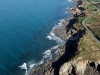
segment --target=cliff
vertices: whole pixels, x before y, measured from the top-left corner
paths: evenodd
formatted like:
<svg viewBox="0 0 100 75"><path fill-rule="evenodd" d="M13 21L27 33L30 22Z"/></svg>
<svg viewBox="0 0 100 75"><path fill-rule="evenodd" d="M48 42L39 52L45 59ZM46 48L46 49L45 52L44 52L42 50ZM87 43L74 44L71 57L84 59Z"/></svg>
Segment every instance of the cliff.
<svg viewBox="0 0 100 75"><path fill-rule="evenodd" d="M62 26L56 27L53 31L55 34L57 36L63 40L65 41L65 43L60 45L59 46L59 50L55 53L53 53L53 59L51 59L45 62L44 64L37 66L33 69L32 70L30 74L31 75L100 75L100 55L99 57L100 53L100 46L97 42L96 44L95 38L94 40L93 38L84 28L79 22L78 24L79 17L85 16L84 12L78 8L81 6L79 5L83 2L80 0L74 0L76 1L76 5L75 7L70 9L70 10L73 15L74 16L67 19L64 20L66 21L64 21Z"/></svg>
<svg viewBox="0 0 100 75"><path fill-rule="evenodd" d="M83 62L84 61L78 62L74 60L75 61L71 61L63 64L60 69L59 74L60 75L100 75L100 61L95 62L89 61L88 60Z"/></svg>

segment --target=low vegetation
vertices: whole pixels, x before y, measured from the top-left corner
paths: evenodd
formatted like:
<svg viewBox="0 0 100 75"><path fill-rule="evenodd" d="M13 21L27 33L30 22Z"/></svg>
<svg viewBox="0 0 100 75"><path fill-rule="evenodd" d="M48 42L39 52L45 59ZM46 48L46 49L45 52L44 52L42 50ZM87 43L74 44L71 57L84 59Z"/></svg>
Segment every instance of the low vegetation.
<svg viewBox="0 0 100 75"><path fill-rule="evenodd" d="M93 15L93 14L97 11L95 6L90 4L88 1L92 2L94 4L100 9L100 0L99 1L97 0L90 0L86 1L88 0L83 0L83 4L81 6L86 10L82 11L87 15L83 17L79 17L79 23L80 25L82 21L89 16ZM86 22L86 23L89 28L100 41L100 13L99 13L93 17L88 19Z"/></svg>
<svg viewBox="0 0 100 75"><path fill-rule="evenodd" d="M91 35L87 32L86 33L80 40L78 44L78 49L77 47L78 51L79 52L77 52L75 57L73 58L79 61L81 60L84 61L82 60L86 61L85 60L95 61L99 59L100 59L100 46Z"/></svg>
<svg viewBox="0 0 100 75"><path fill-rule="evenodd" d="M78 43L78 45L77 50L78 50L75 57L73 59L80 61L90 60L91 61L95 61L100 60L100 44L98 44L92 36L86 31L86 34L82 37ZM87 25L89 28L100 41L100 13L95 16L91 18L90 18L86 21ZM93 9L95 9L95 7L94 6L89 4L86 0L83 0L84 3L81 5L85 10L83 12L87 15L83 17L79 17L78 19L78 23L73 26L78 30L84 29L81 25L82 21L86 18L91 15L93 15L94 12L92 11L98 11ZM96 0L88 0L92 2L94 1L98 1ZM100 4L100 3L98 4L99 6Z"/></svg>
<svg viewBox="0 0 100 75"><path fill-rule="evenodd" d="M87 6L87 10L90 11L97 11L97 10L94 5L91 5L91 4Z"/></svg>
<svg viewBox="0 0 100 75"><path fill-rule="evenodd" d="M88 17L86 16L82 17L79 17L78 22L79 20L79 24L81 24L84 19Z"/></svg>
<svg viewBox="0 0 100 75"><path fill-rule="evenodd" d="M85 22L88 24L92 24L98 22L98 20L94 18L90 18Z"/></svg>
<svg viewBox="0 0 100 75"><path fill-rule="evenodd" d="M91 2L100 2L100 0L88 0Z"/></svg>
<svg viewBox="0 0 100 75"><path fill-rule="evenodd" d="M78 31L83 31L84 29L85 28L81 25L77 23L75 25L74 23L74 28Z"/></svg>

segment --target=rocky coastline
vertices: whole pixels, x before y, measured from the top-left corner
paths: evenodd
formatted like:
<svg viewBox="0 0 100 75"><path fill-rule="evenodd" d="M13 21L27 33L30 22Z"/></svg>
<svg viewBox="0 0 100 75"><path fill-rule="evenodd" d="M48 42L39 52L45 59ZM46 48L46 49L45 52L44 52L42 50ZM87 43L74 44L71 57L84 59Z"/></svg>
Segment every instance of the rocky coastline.
<svg viewBox="0 0 100 75"><path fill-rule="evenodd" d="M73 8L69 9L69 10L73 16L69 18L65 19L65 20L62 24L64 25L55 28L53 31L54 32L56 36L65 41L66 42L60 45L59 46L59 50L55 53L53 53L53 59L50 59L45 62L45 63L35 67L36 68L32 69L29 75L100 75L99 71L100 72L98 69L100 68L99 62L98 60L97 64L91 61L81 62L77 62L76 60L72 60L72 59L75 55L77 51L77 47L78 45L77 43L84 34L85 33L84 29L83 31L76 31L74 27L73 28L73 24L77 22L77 20L78 16L82 14L81 11L80 11L77 9L82 2L80 1L82 0L74 0L76 4ZM91 74L88 73L91 72Z"/></svg>
<svg viewBox="0 0 100 75"><path fill-rule="evenodd" d="M30 75L59 75L59 70L57 73L57 70L61 68L60 67L66 60L67 58L67 60L71 58L68 57L71 55L68 50L69 49L70 51L69 47L70 49L70 45L71 47L73 43L74 45L75 39L78 39L80 37L77 37L79 33L78 34L76 30L72 28L72 24L75 22L76 22L75 15L74 17L75 13L74 15L72 14L73 16L70 17L66 19L65 20L62 24L64 25L57 27L52 31L54 32L56 36L65 41L67 41L63 44L59 45L59 49L56 54L54 52L53 55L53 59L46 61L45 63L38 66L33 69L30 73ZM75 8L77 8L78 4L79 6L80 0L74 0L75 2L76 3L74 9L73 7L73 11L70 9L69 10L71 13L73 12ZM65 60L66 55L67 57ZM62 62L60 62L61 59ZM67 52L68 51L68 54ZM59 68L58 67L59 65Z"/></svg>

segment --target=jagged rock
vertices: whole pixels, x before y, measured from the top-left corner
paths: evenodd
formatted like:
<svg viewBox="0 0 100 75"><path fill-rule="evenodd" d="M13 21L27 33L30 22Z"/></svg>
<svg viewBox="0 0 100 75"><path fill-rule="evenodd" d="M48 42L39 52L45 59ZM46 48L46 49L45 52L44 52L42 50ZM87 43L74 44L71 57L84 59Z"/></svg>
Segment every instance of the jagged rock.
<svg viewBox="0 0 100 75"><path fill-rule="evenodd" d="M59 75L67 75L71 74L72 70L72 66L70 62L68 63L64 63L61 67L59 73Z"/></svg>
<svg viewBox="0 0 100 75"><path fill-rule="evenodd" d="M100 66L98 62L87 61L83 62L84 61L77 62L74 60L72 61L70 61L63 64L60 69L59 74L60 75L100 75ZM73 72L74 69L74 74Z"/></svg>
<svg viewBox="0 0 100 75"><path fill-rule="evenodd" d="M82 61L80 63L79 61L76 65L76 71L77 75L83 75L84 73L85 68L86 70L86 65L87 63Z"/></svg>
<svg viewBox="0 0 100 75"><path fill-rule="evenodd" d="M56 54L54 52L55 57L52 58L54 59L46 61L45 63L34 68L29 75L54 75L54 68L52 67L52 63L58 60L65 52L65 44L63 44L59 46L59 49Z"/></svg>
<svg viewBox="0 0 100 75"><path fill-rule="evenodd" d="M68 27L71 25L71 24L67 22L68 23L64 23L64 25L58 27L53 30L53 31L55 34L57 36L63 40L67 40L70 39L68 38L73 39L69 37L71 37L76 33L78 32L74 29ZM71 17L69 20L73 20Z"/></svg>
<svg viewBox="0 0 100 75"><path fill-rule="evenodd" d="M93 67L89 65L88 64L85 70L83 75L100 75L100 74L96 68L97 67Z"/></svg>

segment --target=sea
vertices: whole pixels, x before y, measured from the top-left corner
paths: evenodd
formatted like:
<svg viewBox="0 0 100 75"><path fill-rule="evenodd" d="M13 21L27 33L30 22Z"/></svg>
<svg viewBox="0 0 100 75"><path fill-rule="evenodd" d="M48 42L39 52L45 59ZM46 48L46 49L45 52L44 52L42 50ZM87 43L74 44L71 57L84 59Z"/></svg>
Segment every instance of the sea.
<svg viewBox="0 0 100 75"><path fill-rule="evenodd" d="M29 72L35 67L33 66L39 65L45 63L43 62L49 59L52 59L52 54L51 50L55 50L54 51L58 50L58 46L64 41L59 38L60 37L55 36L55 35L52 30L56 27L62 25L62 23L64 20L64 18L68 18L71 15L68 9L73 7L75 4L76 3L71 0L0 0L0 75L29 75Z"/></svg>

